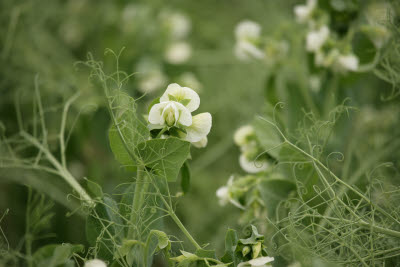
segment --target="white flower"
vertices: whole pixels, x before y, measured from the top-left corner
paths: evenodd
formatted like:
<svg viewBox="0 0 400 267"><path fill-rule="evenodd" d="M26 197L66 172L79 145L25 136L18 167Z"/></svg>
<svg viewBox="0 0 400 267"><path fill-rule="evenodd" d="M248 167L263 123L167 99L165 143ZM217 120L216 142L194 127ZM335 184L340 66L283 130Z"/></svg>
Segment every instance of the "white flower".
<svg viewBox="0 0 400 267"><path fill-rule="evenodd" d="M160 102L173 101L182 102L190 112L194 111L199 107L200 103L200 98L198 94L193 90L190 88L186 87L182 87L178 84L177 83L173 83L169 85L164 93L160 98Z"/></svg>
<svg viewBox="0 0 400 267"><path fill-rule="evenodd" d="M309 83L310 89L314 92L319 92L321 88L321 80L319 76L317 75L310 75L309 79Z"/></svg>
<svg viewBox="0 0 400 267"><path fill-rule="evenodd" d="M359 65L359 61L357 57L355 55L351 54L346 54L348 55L340 55L338 58L336 64L337 62L338 67L345 71L348 70L352 71L356 71L357 70Z"/></svg>
<svg viewBox="0 0 400 267"><path fill-rule="evenodd" d="M236 130L235 134L234 135L234 141L238 146L242 146L247 144L248 140L248 136L249 137L255 134L254 129L251 125L245 125Z"/></svg>
<svg viewBox="0 0 400 267"><path fill-rule="evenodd" d="M138 87L141 92L146 93L150 93L155 91L163 86L164 86L167 81L166 77L162 72L158 70L154 70L147 73L142 77L139 78Z"/></svg>
<svg viewBox="0 0 400 267"><path fill-rule="evenodd" d="M301 23L306 22L311 16L311 15L317 4L317 0L307 0L307 1L306 5L296 5L294 8L294 12L296 16L297 21Z"/></svg>
<svg viewBox="0 0 400 267"><path fill-rule="evenodd" d="M191 143L196 147L199 148L203 148L207 146L208 140L208 138L207 137L203 137L200 141Z"/></svg>
<svg viewBox="0 0 400 267"><path fill-rule="evenodd" d="M259 39L261 32L261 27L258 23L248 20L244 20L237 25L235 29L235 35L237 40L254 40Z"/></svg>
<svg viewBox="0 0 400 267"><path fill-rule="evenodd" d="M261 267L272 266L270 263L275 260L274 259L273 257L261 257L259 258L253 259L246 262L239 263L238 266L239 267L249 267L247 266L256 267Z"/></svg>
<svg viewBox="0 0 400 267"><path fill-rule="evenodd" d="M212 124L212 117L210 113L206 112L205 113L201 113L192 117L192 124L187 128L186 129L187 134L185 139L190 142L195 143L200 141L205 137L207 136L210 131Z"/></svg>
<svg viewBox="0 0 400 267"><path fill-rule="evenodd" d="M247 172L250 173L258 173L262 171L265 171L269 166L268 162L265 160L258 160L252 161L248 160L245 154L241 154L239 158L239 163L242 169Z"/></svg>
<svg viewBox="0 0 400 267"><path fill-rule="evenodd" d="M219 200L219 204L222 206L224 206L229 203L230 198L229 194L229 190L228 186L221 186L216 192L216 196L217 196Z"/></svg>
<svg viewBox="0 0 400 267"><path fill-rule="evenodd" d="M185 62L190 58L191 54L191 47L188 43L184 42L174 42L168 46L166 51L165 54L165 58L168 63L173 64L181 64Z"/></svg>
<svg viewBox="0 0 400 267"><path fill-rule="evenodd" d="M186 37L190 31L191 27L191 23L187 16L177 12L172 13L170 12L164 12L161 16L161 17L171 36L171 38L176 39L182 39Z"/></svg>
<svg viewBox="0 0 400 267"><path fill-rule="evenodd" d="M84 265L84 267L107 267L106 263L101 260L97 259L91 259L93 260L86 261Z"/></svg>
<svg viewBox="0 0 400 267"><path fill-rule="evenodd" d="M306 47L307 51L314 52L318 51L323 45L327 40L329 36L329 32L330 32L328 27L324 25L317 30L309 32L307 35L306 40Z"/></svg>
<svg viewBox="0 0 400 267"><path fill-rule="evenodd" d="M182 74L181 74L178 80L179 80L181 84L188 87L193 88L193 90L197 92L201 91L202 85L193 72L186 72Z"/></svg>
<svg viewBox="0 0 400 267"><path fill-rule="evenodd" d="M190 112L185 106L178 102L172 101L166 101L153 105L149 113L148 119L151 124L159 125L164 126L175 126L179 124L186 126L190 126L192 123L192 117Z"/></svg>
<svg viewBox="0 0 400 267"><path fill-rule="evenodd" d="M246 61L247 61L253 58L258 59L262 59L265 57L265 53L255 45L252 43L248 41L244 40L240 40L235 44L234 51L236 57L241 60Z"/></svg>

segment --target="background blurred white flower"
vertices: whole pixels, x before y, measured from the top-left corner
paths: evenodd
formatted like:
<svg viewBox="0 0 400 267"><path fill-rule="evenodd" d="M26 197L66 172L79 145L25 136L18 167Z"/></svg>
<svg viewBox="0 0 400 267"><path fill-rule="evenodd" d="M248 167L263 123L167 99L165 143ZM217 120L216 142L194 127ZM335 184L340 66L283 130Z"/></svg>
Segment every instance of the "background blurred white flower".
<svg viewBox="0 0 400 267"><path fill-rule="evenodd" d="M160 14L162 22L167 29L169 33L171 38L177 40L185 38L189 33L191 29L191 22L189 18L183 14L178 12L165 11Z"/></svg>
<svg viewBox="0 0 400 267"><path fill-rule="evenodd" d="M297 21L301 23L306 22L311 16L311 15L317 4L317 0L307 0L307 3L304 5L296 5L294 8L294 12L296 16Z"/></svg>
<svg viewBox="0 0 400 267"><path fill-rule="evenodd" d="M186 42L181 41L179 42L174 42L169 45L166 50L165 54L165 58L168 63L173 64L181 64L185 62L190 58L192 51L191 46Z"/></svg>
<svg viewBox="0 0 400 267"><path fill-rule="evenodd" d="M236 145L241 146L246 145L249 137L255 134L254 129L251 125L244 125L236 130L234 134L234 141Z"/></svg>
<svg viewBox="0 0 400 267"><path fill-rule="evenodd" d="M84 267L107 267L106 263L101 260L97 259L91 259L93 260L86 261L84 265Z"/></svg>
<svg viewBox="0 0 400 267"><path fill-rule="evenodd" d="M271 263L275 259L272 257L261 257L259 258L253 259L246 262L242 262L238 264L238 267L263 267L272 266Z"/></svg>
<svg viewBox="0 0 400 267"><path fill-rule="evenodd" d="M330 31L328 27L326 25L322 26L317 30L311 31L307 34L306 41L306 50L311 52L315 52L319 50L327 40L329 36Z"/></svg>
<svg viewBox="0 0 400 267"><path fill-rule="evenodd" d="M353 54L349 54L345 55L340 55L337 60L337 66L339 69L340 70L347 71L347 70L351 71L355 71L358 69L359 65L359 59Z"/></svg>
<svg viewBox="0 0 400 267"><path fill-rule="evenodd" d="M195 74L191 72L183 72L178 78L178 82L184 86L192 88L194 91L199 92L200 92L202 88L202 84L200 82L197 78Z"/></svg>
<svg viewBox="0 0 400 267"><path fill-rule="evenodd" d="M261 32L261 26L257 23L253 21L247 20L243 20L245 21L242 21L238 24L237 25L235 29L235 36L237 40L252 40L259 39Z"/></svg>
<svg viewBox="0 0 400 267"><path fill-rule="evenodd" d="M267 170L268 166L269 168L269 163L265 160L254 160L252 161L248 160L245 154L241 154L239 158L239 163L242 169L247 172L250 173L256 173Z"/></svg>

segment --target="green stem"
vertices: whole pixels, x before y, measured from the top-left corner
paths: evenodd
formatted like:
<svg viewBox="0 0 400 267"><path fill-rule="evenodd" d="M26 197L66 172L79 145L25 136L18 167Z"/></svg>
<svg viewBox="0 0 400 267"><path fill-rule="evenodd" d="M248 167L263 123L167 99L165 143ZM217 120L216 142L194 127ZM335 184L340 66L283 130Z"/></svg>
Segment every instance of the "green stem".
<svg viewBox="0 0 400 267"><path fill-rule="evenodd" d="M79 194L81 198L91 206L95 203L93 201L91 198L84 189L69 172L69 171L60 164L56 158L52 155L48 149L47 149L33 137L29 134L23 131L21 135L33 145L41 151L42 151L49 161L57 170L62 178Z"/></svg>
<svg viewBox="0 0 400 267"><path fill-rule="evenodd" d="M197 249L201 249L201 247L190 234L180 220L176 215L174 211L172 210L171 209L169 214L176 224L188 239L195 247Z"/></svg>
<svg viewBox="0 0 400 267"><path fill-rule="evenodd" d="M145 195L147 192L149 184L147 180L147 176L145 172L144 171L144 167L138 165L137 170L137 175L135 187L134 196L132 204L132 208L130 218L131 224L132 222L132 227L129 228L128 237L130 238L134 238L134 233L135 227L133 226L137 226L139 217L138 216L140 212L140 210L143 205L145 197Z"/></svg>

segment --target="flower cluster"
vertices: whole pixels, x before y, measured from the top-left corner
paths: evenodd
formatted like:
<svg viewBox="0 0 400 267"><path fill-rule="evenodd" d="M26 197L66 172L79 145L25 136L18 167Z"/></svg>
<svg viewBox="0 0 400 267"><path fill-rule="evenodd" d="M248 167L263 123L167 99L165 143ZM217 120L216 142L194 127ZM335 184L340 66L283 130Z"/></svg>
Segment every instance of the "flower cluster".
<svg viewBox="0 0 400 267"><path fill-rule="evenodd" d="M170 8L159 10L154 10L149 6L145 4L136 4L130 3L122 11L123 25L122 29L129 39L136 40L139 46L141 41L147 46L146 40L151 40L155 39L159 40L157 44L146 48L146 51L150 50L148 54L139 56L134 68L139 74L137 77L137 83L139 91L146 93L153 93L166 86L168 83L169 78L174 79L179 79L179 72L177 77L168 77L164 69L165 63L173 65L180 65L186 63L192 54L192 49L187 39L191 31L191 21L186 15ZM149 29L145 32L142 31L144 25ZM186 87L192 85L184 83ZM193 76L195 74L189 73ZM199 87L192 87L196 89Z"/></svg>
<svg viewBox="0 0 400 267"><path fill-rule="evenodd" d="M359 59L352 50L352 41L356 28L348 30L346 34L338 33L331 29L330 24L333 19L328 11L318 7L318 0L307 0L306 4L302 5L298 5L294 7L294 12L299 23L307 24L308 30L306 37L306 50L314 55L314 64L319 67L330 68L337 72L360 71L360 66ZM387 41L390 35L388 31L383 25L376 22L376 12L367 12L367 16L368 24L363 25L358 29L369 36L377 49L381 48ZM346 12L346 4L341 9L336 11L342 12ZM374 6L371 10L380 10L383 8Z"/></svg>
<svg viewBox="0 0 400 267"><path fill-rule="evenodd" d="M257 23L253 21L248 20L244 20L237 25L235 29L235 35L236 43L234 49L235 56L240 60L245 61L249 61L254 59L259 60L263 60L267 63L272 63L280 59L287 54L289 47L288 43L285 41L276 41L278 40L264 38L261 34L261 26Z"/></svg>
<svg viewBox="0 0 400 267"><path fill-rule="evenodd" d="M198 109L200 102L200 97L195 91L187 87L182 87L175 83L169 85L164 93L160 98L158 103L154 104L151 108L148 116L149 126L151 130L156 132L158 137L165 137L169 135L181 138L190 142L197 147L205 147L207 144L207 136L210 131L212 124L212 118L211 114L207 112L198 114L193 117L191 113Z"/></svg>

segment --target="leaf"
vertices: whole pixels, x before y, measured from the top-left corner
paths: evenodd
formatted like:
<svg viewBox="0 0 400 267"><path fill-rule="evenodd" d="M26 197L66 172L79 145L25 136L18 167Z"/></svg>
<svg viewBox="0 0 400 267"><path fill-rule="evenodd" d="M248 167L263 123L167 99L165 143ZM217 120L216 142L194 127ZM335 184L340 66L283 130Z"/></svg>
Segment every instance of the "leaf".
<svg viewBox="0 0 400 267"><path fill-rule="evenodd" d="M241 244L248 245L252 245L256 244L260 241L262 241L264 240L264 236L259 234L257 228L253 225L251 225L251 233L250 237L243 239L239 239L239 241Z"/></svg>
<svg viewBox="0 0 400 267"><path fill-rule="evenodd" d="M236 249L238 242L238 237L236 231L232 229L228 229L225 236L225 253L223 257L221 259L223 262L228 263L233 262L235 267L237 264L237 260L235 254Z"/></svg>
<svg viewBox="0 0 400 267"><path fill-rule="evenodd" d="M180 172L181 174L181 187L184 194L185 194L189 191L190 187L190 182L191 174L189 165L187 161L185 161L185 162L181 168Z"/></svg>
<svg viewBox="0 0 400 267"><path fill-rule="evenodd" d="M283 142L276 128L272 125L261 118L256 118L253 122L253 126L257 137L263 149L268 150L268 154L272 156L277 159L279 154L280 148L280 146ZM269 121L273 121L269 118L265 118Z"/></svg>
<svg viewBox="0 0 400 267"><path fill-rule="evenodd" d="M150 137L150 133L147 127L139 118L136 112L136 105L134 99L125 93L115 89L113 97L112 95L112 107L116 125L111 125L109 132L109 140L111 149L116 159L130 171L134 171L136 163L134 160L137 153L136 149L138 144L145 141Z"/></svg>
<svg viewBox="0 0 400 267"><path fill-rule="evenodd" d="M272 178L267 180L264 180L258 185L261 197L263 200L267 209L267 213L269 217L274 218L276 214L276 209L280 202L286 200L291 192L296 189L296 185L292 181L284 179L278 178Z"/></svg>
<svg viewBox="0 0 400 267"><path fill-rule="evenodd" d="M32 257L35 266L45 266L49 267L64 266L69 266L70 260L73 254L78 252L82 252L84 248L83 245L63 244L51 244L40 248L34 253Z"/></svg>
<svg viewBox="0 0 400 267"><path fill-rule="evenodd" d="M167 181L173 182L177 180L177 178L179 171L189 155L190 149L190 143L177 138L171 137L166 139L157 139L149 140L145 142L138 145L138 149L139 155L143 162L146 167L150 168L158 175L167 179Z"/></svg>
<svg viewBox="0 0 400 267"><path fill-rule="evenodd" d="M103 196L103 192L101 186L94 182L86 178L85 179L87 183L87 186L90 192L91 193L96 197L102 198Z"/></svg>
<svg viewBox="0 0 400 267"><path fill-rule="evenodd" d="M195 254L199 257L202 258L208 258L217 259L215 250L209 250L201 249L197 249Z"/></svg>
<svg viewBox="0 0 400 267"><path fill-rule="evenodd" d="M116 244L114 243L120 243L124 234L124 231L122 226L122 221L118 214L119 209L117 203L111 198L107 197L103 197L103 203L97 204L95 208L91 212L86 221L86 236L88 241L91 246L95 246L99 248L98 255L100 257L107 260L112 260L113 256L111 251L112 251Z"/></svg>

